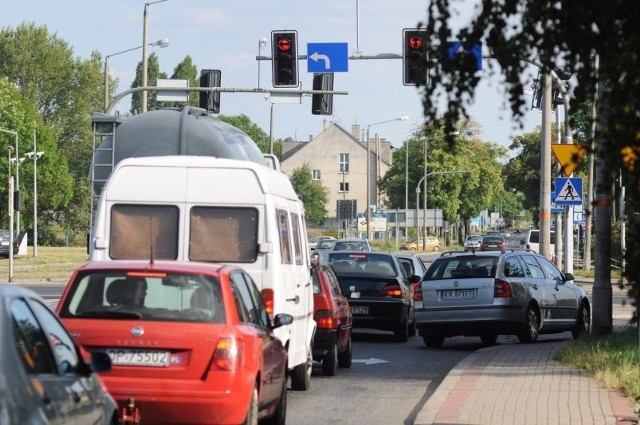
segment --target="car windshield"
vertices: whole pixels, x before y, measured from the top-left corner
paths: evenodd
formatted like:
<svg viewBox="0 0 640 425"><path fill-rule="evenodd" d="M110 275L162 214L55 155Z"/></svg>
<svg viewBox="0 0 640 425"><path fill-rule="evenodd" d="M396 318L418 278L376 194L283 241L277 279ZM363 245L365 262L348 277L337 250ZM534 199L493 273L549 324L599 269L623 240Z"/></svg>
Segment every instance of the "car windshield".
<svg viewBox="0 0 640 425"><path fill-rule="evenodd" d="M143 272L129 272L122 270L96 271L80 274L71 285L71 292L60 314L64 317L70 317L140 319L155 321L176 321L224 323L224 305L219 281L215 277L196 274L168 273L160 272L147 273Z"/></svg>
<svg viewBox="0 0 640 425"><path fill-rule="evenodd" d="M495 277L498 257L474 256L452 256L450 257L441 257L432 263L425 276L425 280L456 279L474 278L491 277Z"/></svg>
<svg viewBox="0 0 640 425"><path fill-rule="evenodd" d="M468 236L465 241L469 243L478 242L482 240L482 237L480 236Z"/></svg>
<svg viewBox="0 0 640 425"><path fill-rule="evenodd" d="M368 250L368 247L365 241L337 241L333 246L333 251L361 251Z"/></svg>

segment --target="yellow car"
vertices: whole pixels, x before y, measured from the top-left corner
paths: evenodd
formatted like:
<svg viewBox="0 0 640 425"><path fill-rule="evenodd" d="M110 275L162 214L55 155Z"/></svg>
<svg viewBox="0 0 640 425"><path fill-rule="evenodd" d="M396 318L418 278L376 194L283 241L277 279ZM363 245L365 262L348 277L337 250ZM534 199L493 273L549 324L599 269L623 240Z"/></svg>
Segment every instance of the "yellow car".
<svg viewBox="0 0 640 425"><path fill-rule="evenodd" d="M399 248L402 250L417 251L423 251L423 239L417 240L417 238L411 238ZM436 237L432 237L428 236L426 240L426 251L440 251L440 246L439 241Z"/></svg>

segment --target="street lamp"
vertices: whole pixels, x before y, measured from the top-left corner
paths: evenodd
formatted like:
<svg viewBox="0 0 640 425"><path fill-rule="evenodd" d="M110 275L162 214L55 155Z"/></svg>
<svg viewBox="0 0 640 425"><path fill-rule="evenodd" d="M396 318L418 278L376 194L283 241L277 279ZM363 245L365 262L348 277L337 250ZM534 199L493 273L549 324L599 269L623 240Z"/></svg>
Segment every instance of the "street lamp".
<svg viewBox="0 0 640 425"><path fill-rule="evenodd" d="M367 148L366 167L366 226L367 240L370 240L370 222L371 218L370 213L370 180L371 176L370 171L370 156L371 152L370 145L370 127L387 123L395 121L402 121L410 119L408 116L401 116L396 118L370 124L367 126L366 137ZM378 157L380 153L379 151L376 154Z"/></svg>
<svg viewBox="0 0 640 425"><path fill-rule="evenodd" d="M435 171L424 175L419 181L416 187L416 227L418 227L417 223L418 223L419 198L420 190L420 186L424 179L425 185L425 194L423 200L423 246L422 248L424 252L426 249L426 226L427 204L427 177L434 175L446 174L465 173L471 172L467 170L454 170L452 171ZM416 234L418 234L418 229L416 229Z"/></svg>
<svg viewBox="0 0 640 425"><path fill-rule="evenodd" d="M9 158L9 165L15 160L16 168L16 190L20 191L19 190L19 165L21 161L18 160L18 133L15 131L0 128L0 132L3 132L9 134L13 134L15 137L15 158ZM16 234L20 233L19 232L19 222L20 224L19 215L19 209L16 212ZM13 234L13 227L11 230L11 236L15 241L15 237ZM13 201L9 206L10 209L14 209ZM10 252L14 252L11 249ZM11 164L8 168L10 169ZM10 172L9 175L10 178Z"/></svg>
<svg viewBox="0 0 640 425"><path fill-rule="evenodd" d="M168 0L158 0L154 1L145 3L143 18L143 42L141 47L143 51L142 56L142 88L147 86L147 44L148 44L147 37L147 26L148 8L150 5L167 1ZM146 89L143 89L142 94L142 112L147 112L147 93Z"/></svg>
<svg viewBox="0 0 640 425"><path fill-rule="evenodd" d="M108 61L110 57L125 53L134 50L140 49L144 46L140 46L128 49L105 56L104 75L104 103L105 113L108 109L109 103L109 89L108 66ZM166 37L153 43L149 43L148 46L158 46L164 48L169 46L169 41Z"/></svg>
<svg viewBox="0 0 640 425"><path fill-rule="evenodd" d="M36 151L35 140L34 138L34 150L25 154L25 156L33 161L34 170L33 177L33 197L34 201L33 212L33 257L37 257L37 243L38 239L37 226L37 162L40 157L45 153L41 151L40 152Z"/></svg>
<svg viewBox="0 0 640 425"><path fill-rule="evenodd" d="M260 53L262 49L266 46L267 42L266 38L263 38L258 41L258 56L260 56ZM260 65L261 61L259 59L258 62L258 71L257 88L260 89Z"/></svg>

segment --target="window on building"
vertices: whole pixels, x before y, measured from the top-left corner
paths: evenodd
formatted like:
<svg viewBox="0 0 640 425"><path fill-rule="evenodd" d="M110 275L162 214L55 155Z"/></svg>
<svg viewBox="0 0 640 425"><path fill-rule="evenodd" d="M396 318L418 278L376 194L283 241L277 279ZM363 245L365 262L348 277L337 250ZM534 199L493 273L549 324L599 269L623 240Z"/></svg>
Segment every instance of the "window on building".
<svg viewBox="0 0 640 425"><path fill-rule="evenodd" d="M349 171L349 154L347 153L341 153L340 156L340 172L343 173L348 173Z"/></svg>
<svg viewBox="0 0 640 425"><path fill-rule="evenodd" d="M339 191L342 192L349 192L349 183L347 182L340 182Z"/></svg>
<svg viewBox="0 0 640 425"><path fill-rule="evenodd" d="M315 180L321 180L321 170L313 170L312 173L312 179Z"/></svg>

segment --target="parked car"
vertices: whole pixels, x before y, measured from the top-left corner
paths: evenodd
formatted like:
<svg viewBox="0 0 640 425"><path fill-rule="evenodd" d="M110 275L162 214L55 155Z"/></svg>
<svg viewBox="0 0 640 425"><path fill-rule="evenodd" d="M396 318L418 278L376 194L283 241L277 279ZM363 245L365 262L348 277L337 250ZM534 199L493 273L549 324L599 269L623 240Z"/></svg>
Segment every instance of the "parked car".
<svg viewBox="0 0 640 425"><path fill-rule="evenodd" d="M105 389L96 372L108 372L112 362L107 354L99 352L92 353L90 362L85 361L81 351L57 317L46 305L43 299L34 292L21 286L0 284L0 423L5 424L119 424L116 402Z"/></svg>
<svg viewBox="0 0 640 425"><path fill-rule="evenodd" d="M480 251L500 251L506 248L506 243L505 239L501 236L495 236L483 236L480 246Z"/></svg>
<svg viewBox="0 0 640 425"><path fill-rule="evenodd" d="M338 367L349 368L352 362L352 324L353 320L350 306L348 300L342 293L337 278L332 267L328 265L320 265L313 261L311 270L314 298L314 318L317 325L316 332L314 336L313 355L314 360L322 362L323 375L334 376Z"/></svg>
<svg viewBox="0 0 640 425"><path fill-rule="evenodd" d="M423 239L411 238L406 242L400 246L400 250L419 251L423 251ZM439 241L436 237L432 237L428 236L426 240L426 251L440 251L440 246Z"/></svg>
<svg viewBox="0 0 640 425"><path fill-rule="evenodd" d="M413 276L415 275L420 276L420 281L412 283L411 286L413 290L414 303L416 308L421 307L422 301L422 280L426 272L426 267L423 261L416 254L404 253L397 253L396 256L401 265L405 268L408 276Z"/></svg>
<svg viewBox="0 0 640 425"><path fill-rule="evenodd" d="M274 328L291 324L294 318L288 314L276 314L272 321L259 291L248 273L238 266L211 263L131 260L88 262L78 268L71 277L56 311L79 343L91 353L105 352L110 356L113 363L112 371L101 376L122 411L139 412L142 424L188 423L193 424L224 424L255 423L257 418L269 418L273 423L284 424L286 412L287 366L287 352L273 332Z"/></svg>
<svg viewBox="0 0 640 425"><path fill-rule="evenodd" d="M331 251L371 251L373 250L368 240L364 239L354 238L341 238L336 240L331 249Z"/></svg>
<svg viewBox="0 0 640 425"><path fill-rule="evenodd" d="M479 250L481 245L482 239L483 237L480 235L467 235L465 239L464 247L464 251Z"/></svg>
<svg viewBox="0 0 640 425"><path fill-rule="evenodd" d="M393 331L395 340L401 342L406 342L409 336L415 336L415 305L411 285L419 281L421 276L409 276L394 254L381 252L353 251L331 251L329 255L329 261L338 278L341 290L348 299L351 306L354 328L366 328Z"/></svg>
<svg viewBox="0 0 640 425"><path fill-rule="evenodd" d="M316 236L308 241L308 246L311 252L313 252L320 241L327 240L331 241L335 241L336 239L335 237L329 236Z"/></svg>
<svg viewBox="0 0 640 425"><path fill-rule="evenodd" d="M498 335L516 335L521 343L529 343L537 341L539 334L571 331L574 338L589 332L591 307L587 295L583 289L573 283L573 275L569 273L564 274L552 263L538 254L522 251L461 253L457 252L446 253L434 260L428 269L422 286L423 294L423 307L416 310L416 319L419 332L428 347L440 347L445 338L462 335L467 336L479 336L485 345L495 344Z"/></svg>
<svg viewBox="0 0 640 425"><path fill-rule="evenodd" d="M0 257L8 258L10 255L10 246L13 246L13 253L15 256L18 252L19 247L16 242L12 237L8 229L0 229Z"/></svg>

